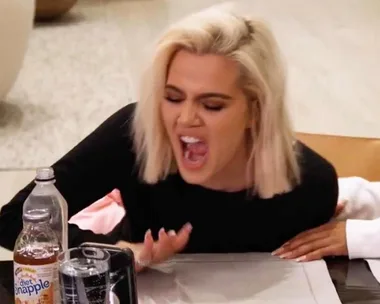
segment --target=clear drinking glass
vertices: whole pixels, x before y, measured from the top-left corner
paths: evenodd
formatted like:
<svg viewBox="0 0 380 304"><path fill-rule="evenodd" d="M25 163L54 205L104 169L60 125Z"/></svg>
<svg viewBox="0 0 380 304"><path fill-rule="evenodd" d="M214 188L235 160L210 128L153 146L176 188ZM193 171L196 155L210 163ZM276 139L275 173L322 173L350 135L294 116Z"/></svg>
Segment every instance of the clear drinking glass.
<svg viewBox="0 0 380 304"><path fill-rule="evenodd" d="M110 254L106 251L99 248L85 247L80 248L74 248L61 253L58 257L59 267L59 276L61 295L61 302L65 304L105 304L109 303L109 295L111 288L110 279L109 264Z"/></svg>
<svg viewBox="0 0 380 304"><path fill-rule="evenodd" d="M60 288L61 294L61 303L66 304L114 304L118 303L129 304L138 304L135 272L134 265L135 264L133 252L127 248L122 249L114 245L95 243L82 243L80 247L71 249L63 252L58 256Z"/></svg>

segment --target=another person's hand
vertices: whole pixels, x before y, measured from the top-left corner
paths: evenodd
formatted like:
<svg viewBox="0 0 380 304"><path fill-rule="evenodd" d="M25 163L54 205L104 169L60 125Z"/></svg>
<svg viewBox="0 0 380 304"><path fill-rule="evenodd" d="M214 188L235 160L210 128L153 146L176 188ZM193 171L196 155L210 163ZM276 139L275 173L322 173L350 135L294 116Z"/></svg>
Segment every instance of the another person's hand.
<svg viewBox="0 0 380 304"><path fill-rule="evenodd" d="M338 217L344 210L347 202L347 200L340 200L342 201L338 201L334 215L334 218Z"/></svg>
<svg viewBox="0 0 380 304"><path fill-rule="evenodd" d="M166 260L184 249L189 239L193 227L189 223L185 225L177 232L173 230L166 232L163 227L159 232L158 238L155 242L149 229L145 235L144 243L138 244L132 244L121 241L116 244L122 248L128 247L134 252L136 263L136 271L140 271L150 265L162 262Z"/></svg>
<svg viewBox="0 0 380 304"><path fill-rule="evenodd" d="M333 221L335 222L330 222L321 226L301 233L286 243L281 247L272 253L274 255L284 259L294 259L298 262L317 260L327 256L347 256L348 252L346 238L346 221Z"/></svg>

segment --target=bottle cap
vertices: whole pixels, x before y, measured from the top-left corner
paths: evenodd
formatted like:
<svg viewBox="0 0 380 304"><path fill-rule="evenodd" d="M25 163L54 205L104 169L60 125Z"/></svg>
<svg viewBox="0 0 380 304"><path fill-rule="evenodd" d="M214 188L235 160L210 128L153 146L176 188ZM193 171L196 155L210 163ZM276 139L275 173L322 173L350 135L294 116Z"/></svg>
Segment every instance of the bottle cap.
<svg viewBox="0 0 380 304"><path fill-rule="evenodd" d="M35 180L38 181L44 182L45 181L52 181L55 179L54 172L53 168L49 167L43 167L37 169L37 172Z"/></svg>
<svg viewBox="0 0 380 304"><path fill-rule="evenodd" d="M50 213L48 209L33 209L35 210L30 210L26 211L23 215L23 220L27 222L34 223L39 223L46 222L50 220Z"/></svg>

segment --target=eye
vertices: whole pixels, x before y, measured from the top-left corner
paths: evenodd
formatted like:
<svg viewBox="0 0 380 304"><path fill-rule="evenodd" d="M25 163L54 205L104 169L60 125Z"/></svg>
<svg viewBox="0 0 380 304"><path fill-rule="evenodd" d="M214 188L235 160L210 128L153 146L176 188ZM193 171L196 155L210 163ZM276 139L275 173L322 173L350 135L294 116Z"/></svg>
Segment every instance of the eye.
<svg viewBox="0 0 380 304"><path fill-rule="evenodd" d="M204 105L203 105L206 110L213 111L219 111L223 109L224 107L224 105L218 104L204 103Z"/></svg>
<svg viewBox="0 0 380 304"><path fill-rule="evenodd" d="M174 103L178 103L182 101L182 100L181 98L169 96L167 95L166 97L165 95L165 99L170 102Z"/></svg>

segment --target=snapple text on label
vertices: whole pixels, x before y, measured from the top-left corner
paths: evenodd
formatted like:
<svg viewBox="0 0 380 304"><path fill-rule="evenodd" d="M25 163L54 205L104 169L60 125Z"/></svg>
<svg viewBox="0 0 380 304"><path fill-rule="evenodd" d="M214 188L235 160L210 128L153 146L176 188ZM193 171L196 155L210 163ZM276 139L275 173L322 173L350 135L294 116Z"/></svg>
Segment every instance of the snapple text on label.
<svg viewBox="0 0 380 304"><path fill-rule="evenodd" d="M54 273L56 265L54 264L40 266L26 265L22 265L15 263L14 271L15 283L14 281L15 304L50 304L54 304L54 287L55 273Z"/></svg>

